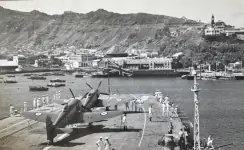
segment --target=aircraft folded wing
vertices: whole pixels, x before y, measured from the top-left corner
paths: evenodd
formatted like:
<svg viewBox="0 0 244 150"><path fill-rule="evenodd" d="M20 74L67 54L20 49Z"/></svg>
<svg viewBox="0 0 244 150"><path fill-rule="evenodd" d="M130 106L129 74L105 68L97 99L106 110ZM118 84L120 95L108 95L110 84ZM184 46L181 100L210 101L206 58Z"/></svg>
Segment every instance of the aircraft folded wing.
<svg viewBox="0 0 244 150"><path fill-rule="evenodd" d="M83 121L88 123L91 122L96 122L104 120L118 116L123 114L125 112L123 111L104 111L102 112L86 112L81 115L83 115L82 118L83 116Z"/></svg>
<svg viewBox="0 0 244 150"><path fill-rule="evenodd" d="M62 105L68 104L72 99L55 99L57 100L53 100L53 104L54 103Z"/></svg>
<svg viewBox="0 0 244 150"><path fill-rule="evenodd" d="M134 97L130 97L126 98L122 97L123 98L112 98L108 101L108 105L110 106L121 105L127 103L129 103L134 100Z"/></svg>
<svg viewBox="0 0 244 150"><path fill-rule="evenodd" d="M46 117L48 116L52 118L50 119L54 122L57 118L59 114L59 112L39 112L30 111L26 112L23 112L21 115L26 118L29 119L34 120L39 122L43 122L46 123Z"/></svg>

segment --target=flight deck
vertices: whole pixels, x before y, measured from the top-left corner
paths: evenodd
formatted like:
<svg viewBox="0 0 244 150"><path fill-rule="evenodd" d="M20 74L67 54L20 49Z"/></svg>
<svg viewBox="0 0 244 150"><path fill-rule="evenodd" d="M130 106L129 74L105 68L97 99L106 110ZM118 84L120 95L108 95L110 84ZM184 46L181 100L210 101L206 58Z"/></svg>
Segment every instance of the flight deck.
<svg viewBox="0 0 244 150"><path fill-rule="evenodd" d="M136 94L133 96L140 97L143 101L143 113L131 113L127 114L127 122L128 130L124 131L121 125L121 116L109 119L105 121L93 123L93 125L90 129L86 124L78 124L73 126L74 130L71 134L59 134L54 140L54 144L50 145L47 140L45 129L45 123L41 123L36 121L26 119L20 116L14 116L0 120L0 149L9 150L17 149L24 150L30 149L37 150L67 149L76 150L76 149L93 150L97 149L96 143L102 135L102 138L108 137L112 145L111 147L117 150L158 150L162 149L162 146L158 145L158 140L168 132L168 127L170 123L170 118L162 116L161 106L154 96L146 94ZM181 122L180 118L176 117L171 119L174 127L173 134L178 134L180 130L183 126ZM58 111L60 106L54 106L43 106L39 111ZM151 122L149 121L148 112L149 106L152 106L152 112L153 116ZM125 110L125 105L119 105L118 110ZM132 95L113 95L113 97L119 96L128 97ZM106 96L101 96L100 99L106 99Z"/></svg>

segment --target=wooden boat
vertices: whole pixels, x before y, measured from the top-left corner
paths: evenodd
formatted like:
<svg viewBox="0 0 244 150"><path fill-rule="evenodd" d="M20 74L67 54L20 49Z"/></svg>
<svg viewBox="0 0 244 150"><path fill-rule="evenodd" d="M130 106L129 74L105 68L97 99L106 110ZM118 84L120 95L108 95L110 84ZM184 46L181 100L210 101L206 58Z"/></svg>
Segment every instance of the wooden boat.
<svg viewBox="0 0 244 150"><path fill-rule="evenodd" d="M46 80L46 77L40 76L32 76L26 79L39 80Z"/></svg>
<svg viewBox="0 0 244 150"><path fill-rule="evenodd" d="M8 79L4 80L4 83L17 83L17 81L12 79Z"/></svg>
<svg viewBox="0 0 244 150"><path fill-rule="evenodd" d="M78 78L83 78L84 75L82 74L76 74L75 77Z"/></svg>
<svg viewBox="0 0 244 150"><path fill-rule="evenodd" d="M29 91L48 91L48 88L43 86L37 85L39 86L29 86Z"/></svg>
<svg viewBox="0 0 244 150"><path fill-rule="evenodd" d="M50 80L50 82L67 82L64 80L62 80L58 78Z"/></svg>
<svg viewBox="0 0 244 150"><path fill-rule="evenodd" d="M61 87L66 85L63 83L50 83L46 86L53 87Z"/></svg>

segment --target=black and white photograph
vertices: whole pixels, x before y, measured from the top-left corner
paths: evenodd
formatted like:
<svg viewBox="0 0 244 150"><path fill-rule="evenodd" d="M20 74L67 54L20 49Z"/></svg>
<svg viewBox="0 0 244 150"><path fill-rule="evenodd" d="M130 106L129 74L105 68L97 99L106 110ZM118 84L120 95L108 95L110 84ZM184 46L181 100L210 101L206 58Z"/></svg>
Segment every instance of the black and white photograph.
<svg viewBox="0 0 244 150"><path fill-rule="evenodd" d="M0 0L0 150L150 150L244 150L244 11L244 0Z"/></svg>

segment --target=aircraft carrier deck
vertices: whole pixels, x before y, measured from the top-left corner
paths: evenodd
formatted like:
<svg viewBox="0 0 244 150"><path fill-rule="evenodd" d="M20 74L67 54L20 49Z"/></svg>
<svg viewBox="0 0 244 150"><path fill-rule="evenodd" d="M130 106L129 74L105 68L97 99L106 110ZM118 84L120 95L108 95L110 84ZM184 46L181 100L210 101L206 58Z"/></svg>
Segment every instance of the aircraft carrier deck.
<svg viewBox="0 0 244 150"><path fill-rule="evenodd" d="M0 120L0 150L25 150L29 149L38 150L66 149L79 150L77 149L89 150L93 150L97 149L96 143L101 135L104 138L108 136L112 146L115 150L157 150L164 149L158 145L158 141L163 135L167 133L169 124L169 118L162 117L161 108L159 102L156 101L154 96L150 95L143 94L144 98L143 111L148 112L149 105L152 105L152 111L153 115L152 122L150 122L148 117L148 113L127 114L127 120L128 130L124 132L121 126L121 116L109 119L103 122L95 123L92 129L85 127L77 127L74 131L70 136L64 135L66 134L58 135L54 140L54 145L48 145L48 142L46 138L46 133L40 134L33 133L35 129L35 132L40 131L45 128L45 123L38 123L35 121L30 121L20 116L18 117L11 117ZM182 125L180 118L176 117L171 119L174 127L173 133L178 134ZM123 104L117 108L120 109L125 110L125 106ZM49 108L47 106L43 106L43 111L48 111ZM134 94L138 97L142 96ZM175 148L176 150L180 148Z"/></svg>

